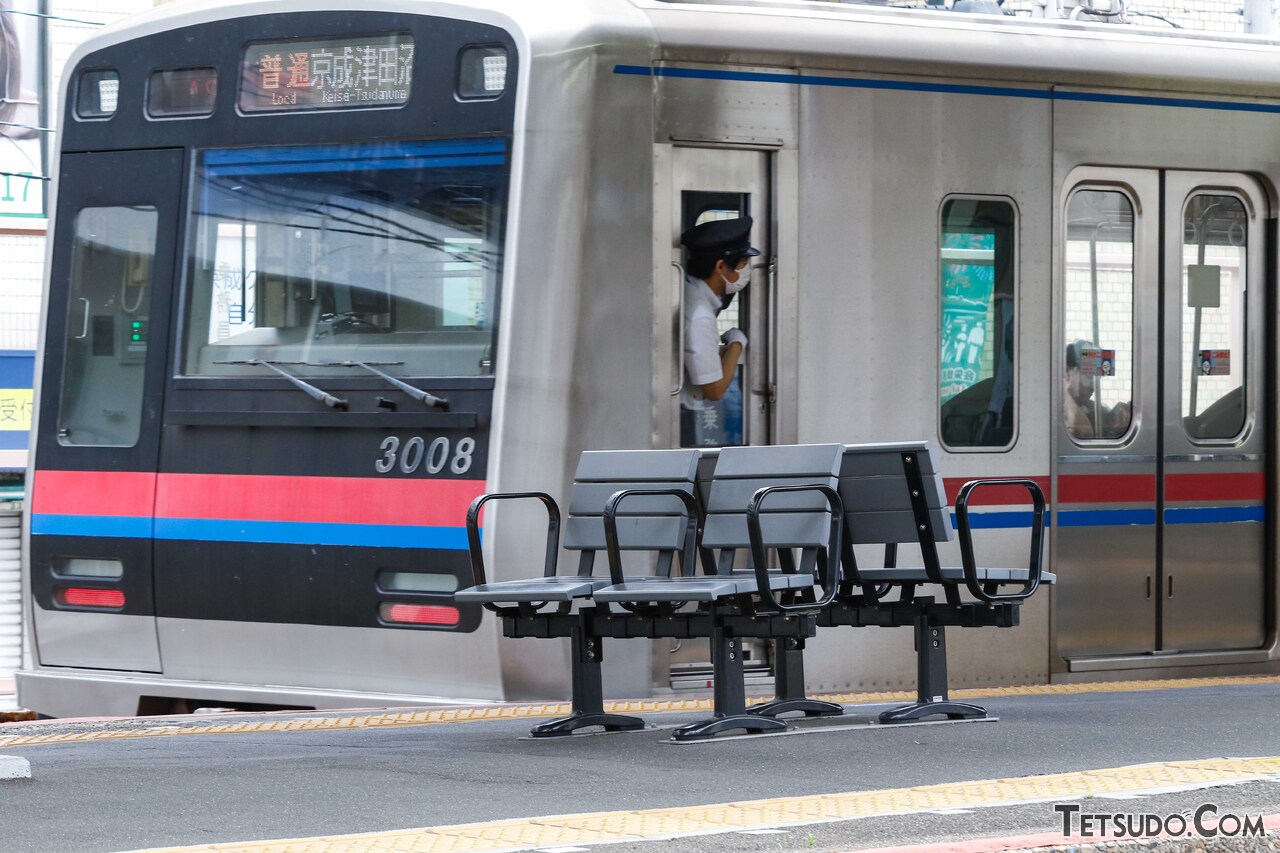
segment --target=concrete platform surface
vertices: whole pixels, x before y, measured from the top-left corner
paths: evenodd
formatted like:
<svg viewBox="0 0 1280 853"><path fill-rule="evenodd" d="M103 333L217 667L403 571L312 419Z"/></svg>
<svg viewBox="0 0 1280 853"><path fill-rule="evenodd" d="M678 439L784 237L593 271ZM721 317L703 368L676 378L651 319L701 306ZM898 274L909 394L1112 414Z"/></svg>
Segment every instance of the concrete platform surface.
<svg viewBox="0 0 1280 853"><path fill-rule="evenodd" d="M883 727L869 722L885 705L848 702L846 718L795 722L786 736L728 738L682 746L670 742L670 728L706 715L695 703L631 703L651 727L633 732L530 740L528 726L558 708L517 706L38 722L0 725L0 754L28 759L33 778L0 784L4 851L123 851L187 847L225 851L422 851L429 853L604 850L613 853L836 851L924 844L930 849L1009 850L1017 838L1050 838L1075 847L1129 840L1115 829L1159 830L1168 845L1231 842L1229 849L1268 849L1275 836L1251 837L1266 816L1280 814L1280 677L998 690L982 701L997 721Z"/></svg>

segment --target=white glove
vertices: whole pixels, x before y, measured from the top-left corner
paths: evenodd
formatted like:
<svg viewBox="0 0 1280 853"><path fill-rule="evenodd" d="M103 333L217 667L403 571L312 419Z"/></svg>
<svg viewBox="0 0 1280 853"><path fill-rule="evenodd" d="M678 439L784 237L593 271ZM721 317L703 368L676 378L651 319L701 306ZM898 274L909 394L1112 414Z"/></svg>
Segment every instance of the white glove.
<svg viewBox="0 0 1280 853"><path fill-rule="evenodd" d="M745 351L748 344L747 336L738 328L732 328L722 334L721 339L725 345L730 345L734 343L739 343Z"/></svg>

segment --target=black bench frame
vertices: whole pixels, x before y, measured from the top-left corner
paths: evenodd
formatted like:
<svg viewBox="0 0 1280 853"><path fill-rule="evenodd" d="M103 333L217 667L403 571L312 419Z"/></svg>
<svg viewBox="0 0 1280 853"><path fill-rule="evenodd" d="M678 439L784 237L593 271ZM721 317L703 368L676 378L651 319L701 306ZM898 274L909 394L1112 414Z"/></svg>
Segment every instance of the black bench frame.
<svg viewBox="0 0 1280 853"><path fill-rule="evenodd" d="M917 660L917 702L880 714L881 723L902 722L940 714L952 719L985 717L986 709L948 699L945 627L1012 627L1018 625L1020 606L1048 576L1042 570L1045 499L1036 482L1022 479L976 480L965 484L954 502L962 568L944 571L938 554L937 511L946 509L945 497L922 469L919 458L927 443L849 447L899 453L915 522L914 540L921 550L923 570L896 567L899 540L886 539L883 568L859 569L850 536L841 535L848 518L840 492L824 484L769 485L755 491L745 511L754 584L750 593L683 599L671 595L683 583L710 582L743 576L732 570L732 554L716 557L699 539L706 513L702 465L692 494L676 489L622 488L610 496L603 510L605 547L610 575L607 582L592 573L594 553L583 552L576 577L590 590L547 611L545 601L525 600L508 607L486 601L484 606L502 617L504 637L571 639L572 712L568 716L533 727L533 737L564 736L589 725L616 731L644 728L641 718L604 712L601 679L604 638L710 639L714 674L713 717L675 730L674 740L701 740L730 729L766 732L785 730L779 715L797 711L811 717L843 714L842 706L805 696L802 652L819 627L852 626L913 627ZM687 517L678 553L681 571L659 598L647 598L658 586L641 587L627 597L616 590L646 579L624 577L617 520L623 503L638 496L673 495L683 501ZM970 498L980 487L1021 485L1030 493L1033 509L1030 555L1025 577L996 576L976 564L968 513ZM778 549L784 574L816 569L822 596L815 589L774 591L766 557L770 545L762 532L761 515L773 494L817 491L832 511L829 540L797 566L789 548ZM538 499L549 513L543 578L572 583L574 578L556 577L561 517L555 500L542 491L483 495L468 509L467 526L474 584L486 584L478 521L484 504L499 499ZM771 639L775 649L775 699L747 708L740 639ZM671 579L670 553L659 559L657 583ZM924 583L942 588L943 600L919 592ZM1000 593L1000 585L1021 583L1017 591ZM612 601L594 598L602 589L612 591ZM695 610L685 608L691 599L699 602Z"/></svg>

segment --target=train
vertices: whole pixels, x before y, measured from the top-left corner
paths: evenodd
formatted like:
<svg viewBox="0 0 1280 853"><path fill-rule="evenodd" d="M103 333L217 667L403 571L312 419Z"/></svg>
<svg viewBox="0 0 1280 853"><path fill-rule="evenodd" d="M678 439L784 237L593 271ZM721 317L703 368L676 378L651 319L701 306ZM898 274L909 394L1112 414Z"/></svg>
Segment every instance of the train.
<svg viewBox="0 0 1280 853"><path fill-rule="evenodd" d="M98 32L71 57L62 85L23 562L29 664L16 674L19 702L47 716L558 699L568 697L568 644L505 641L497 621L451 596L471 583L464 522L467 504L485 491L567 492L580 451L690 445L929 440L952 493L971 477L1023 477L1041 483L1052 504L1047 560L1059 583L1026 605L1016 638L956 635L952 642L952 687L1276 672L1277 189L1280 175L1280 44L1261 38L1135 27L1087 14L1056 20L946 8L787 0L202 0L169 3ZM731 392L698 410L706 432L681 430L683 232L702 221L751 216L752 281L717 317L750 339ZM821 635L807 649L809 691L910 689L915 671L909 630ZM609 644L606 697L674 695L710 686L705 642ZM545 518L512 505L486 511L483 546L495 580L539 572ZM1032 513L995 496L969 513L988 564L1023 564ZM746 647L749 684L767 689L771 649Z"/></svg>

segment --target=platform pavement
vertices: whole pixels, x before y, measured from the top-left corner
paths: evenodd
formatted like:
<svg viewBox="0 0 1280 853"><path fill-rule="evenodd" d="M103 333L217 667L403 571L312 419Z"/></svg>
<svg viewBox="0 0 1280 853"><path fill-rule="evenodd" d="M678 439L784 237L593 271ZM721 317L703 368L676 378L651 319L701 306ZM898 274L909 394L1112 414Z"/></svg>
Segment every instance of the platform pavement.
<svg viewBox="0 0 1280 853"><path fill-rule="evenodd" d="M651 727L639 732L533 741L526 736L532 722L563 711L555 706L448 707L0 724L0 752L29 760L33 778L0 787L4 853L96 853L199 845L196 850L466 853L577 848L607 853L756 853L841 851L1047 833L1063 824L1054 804L1075 802L1086 812L1172 815L1212 802L1239 816L1280 814L1280 676L978 691L956 691L984 703L998 720L979 723L849 727L883 709L886 698L844 697L851 719L797 724L798 734L674 745L669 729L708 713L694 701L633 703Z"/></svg>

